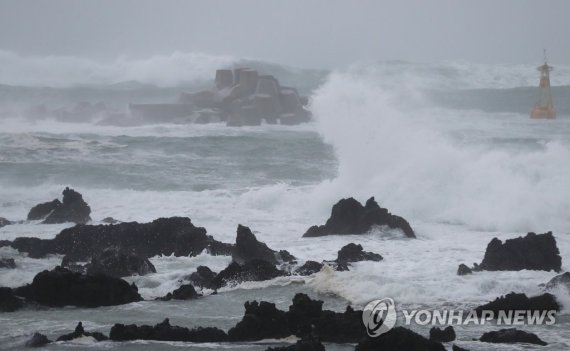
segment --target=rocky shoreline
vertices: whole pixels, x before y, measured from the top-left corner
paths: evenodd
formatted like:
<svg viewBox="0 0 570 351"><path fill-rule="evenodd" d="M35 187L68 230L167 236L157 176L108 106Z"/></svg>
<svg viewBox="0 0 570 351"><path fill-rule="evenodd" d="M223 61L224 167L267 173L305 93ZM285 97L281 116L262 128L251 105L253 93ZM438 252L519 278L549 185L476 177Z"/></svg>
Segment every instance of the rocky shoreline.
<svg viewBox="0 0 570 351"><path fill-rule="evenodd" d="M80 223L61 231L53 240L19 237L12 241L1 241L0 246L8 246L38 259L53 254L63 255L61 266L38 273L31 283L17 288L0 287L0 312L8 313L24 308L76 306L90 308L126 304L143 300L136 285L127 283L122 277L155 273L156 269L148 259L156 255L195 256L203 252L231 257L231 263L218 273L206 266L200 266L177 288L155 301L206 299L220 288L250 281L264 281L284 276L303 276L315 274L324 269L349 270L354 262L368 261L381 262L386 259L379 253L367 252L359 243L350 243L339 249L335 261L300 261L285 250L271 248L259 240L248 227L238 224L235 243L220 242L208 235L205 228L196 227L189 218L175 217L158 219L150 223L120 223L100 225L84 224L90 221L90 209L77 191L67 188L63 191L63 201L55 200L31 208L28 219L44 223L54 223L47 218L55 218L59 221ZM454 329L431 329L429 339L403 327L397 327L377 338L368 337L362 322L362 311L348 306L343 313L322 309L323 302L299 293L293 299L288 311L279 310L273 303L262 301L247 301L243 319L226 332L215 327L201 326L192 329L171 325L168 318L154 326L118 323L111 328L109 335L85 332L80 322L74 332L60 337L58 341L67 341L82 337L90 337L98 341L107 340L117 341L146 340L193 342L243 342L267 339L281 339L293 335L300 339L296 344L280 349L295 350L324 350L322 342L356 345L355 350L445 350L443 343L451 343L457 338ZM459 274L475 274L484 270L509 270L532 269L561 272L561 259L554 235L550 232L543 234L530 233L526 236L502 242L495 238L488 244L482 264L470 268L463 264L459 269ZM416 235L406 219L391 214L370 198L364 206L353 198L341 200L335 205L325 225L311 227L303 237L330 235L351 235L355 239L377 226L384 226L401 231L407 239L414 239ZM472 309L479 315L482 311L513 311L522 309L536 311L561 311L561 305L549 291L560 286L570 289L567 272L545 283L543 295L533 296L513 292ZM481 335L480 342L502 343L521 342L546 345L538 336L520 330L503 329ZM28 346L40 346L50 341L44 336L36 334L28 342ZM18 263L5 259L0 259L8 270ZM462 349L453 345L454 350Z"/></svg>

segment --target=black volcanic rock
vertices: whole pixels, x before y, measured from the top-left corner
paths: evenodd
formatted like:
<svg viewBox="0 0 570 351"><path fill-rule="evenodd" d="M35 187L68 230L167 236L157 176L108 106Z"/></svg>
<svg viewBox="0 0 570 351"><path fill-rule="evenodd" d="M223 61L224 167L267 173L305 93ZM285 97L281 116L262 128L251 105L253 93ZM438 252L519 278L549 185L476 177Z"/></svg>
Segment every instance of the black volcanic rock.
<svg viewBox="0 0 570 351"><path fill-rule="evenodd" d="M46 345L51 342L46 336L40 333L37 332L33 334L33 335L30 339L26 341L25 346L29 348L35 348L42 347Z"/></svg>
<svg viewBox="0 0 570 351"><path fill-rule="evenodd" d="M30 210L27 216L27 220L40 220L45 218L53 212L54 210L62 205L61 200L55 199L50 202L42 203L35 206Z"/></svg>
<svg viewBox="0 0 570 351"><path fill-rule="evenodd" d="M430 329L430 335L429 339L432 341L441 342L450 342L455 340L456 338L455 329L451 326L449 326L444 329L441 329L437 327L434 327Z"/></svg>
<svg viewBox="0 0 570 351"><path fill-rule="evenodd" d="M17 310L23 307L23 301L15 295L13 289L6 287L0 287L0 312L12 312Z"/></svg>
<svg viewBox="0 0 570 351"><path fill-rule="evenodd" d="M78 224L84 224L90 221L90 217L91 209L83 199L81 194L67 187L63 190L63 200L61 205L54 208L52 212L48 215L42 223L48 224L72 222Z"/></svg>
<svg viewBox="0 0 570 351"><path fill-rule="evenodd" d="M16 268L15 260L11 258L0 258L0 268L3 268L12 269Z"/></svg>
<svg viewBox="0 0 570 351"><path fill-rule="evenodd" d="M56 254L67 255L69 261L89 261L92 257L110 247L116 247L141 257L148 258L159 255L194 256L216 244L223 244L216 241L211 237L207 235L204 228L194 226L189 218L179 217L159 218L150 223L144 223L140 224L136 222L124 223L113 225L78 225L63 230L53 239L43 239L22 237L14 240L10 246L20 251L28 253L30 257L41 258L48 254Z"/></svg>
<svg viewBox="0 0 570 351"><path fill-rule="evenodd" d="M218 289L231 283L240 283L246 281L263 281L286 275L286 273L278 269L272 264L266 261L260 260L252 260L243 265L233 262L223 270L219 272L209 285L208 288L213 289Z"/></svg>
<svg viewBox="0 0 570 351"><path fill-rule="evenodd" d="M4 226L12 224L13 223L5 218L1 217L0 218L0 228L4 227Z"/></svg>
<svg viewBox="0 0 570 351"><path fill-rule="evenodd" d="M401 217L389 213L387 209L380 207L373 197L367 201L364 207L358 201L353 198L343 199L333 206L331 214L325 225L310 227L302 237L315 237L336 234L364 234L371 230L374 225L384 225L393 228L401 229L407 237L415 238L415 234L408 222Z"/></svg>
<svg viewBox="0 0 570 351"><path fill-rule="evenodd" d="M461 275L459 276L471 274L473 273L473 270L466 265L464 264L460 264L457 271L457 275Z"/></svg>
<svg viewBox="0 0 570 351"><path fill-rule="evenodd" d="M287 317L285 312L277 309L273 303L262 301L260 303L254 301L245 303L245 312L241 321L228 331L229 338L233 341L253 341L271 338L283 338L291 335L288 325Z"/></svg>
<svg viewBox="0 0 570 351"><path fill-rule="evenodd" d="M386 333L374 338L367 337L358 343L354 350L357 351L409 351L446 351L445 347L440 342L431 341L420 335L410 330L403 327L395 327Z"/></svg>
<svg viewBox="0 0 570 351"><path fill-rule="evenodd" d="M241 265L242 265L253 260L262 260L277 265L276 252L268 247L265 243L260 242L247 226L238 225L236 243L232 253L232 257L233 261Z"/></svg>
<svg viewBox="0 0 570 351"><path fill-rule="evenodd" d="M156 273L156 270L153 264L146 258L141 257L135 254L113 247L105 250L92 258L91 262L87 265L86 270L87 274L102 274L114 277L125 277L134 275L138 275L142 276L151 273Z"/></svg>
<svg viewBox="0 0 570 351"><path fill-rule="evenodd" d="M143 325L141 326L133 325L115 324L111 329L109 336L111 340L116 341L143 340L171 341L190 342L223 342L228 341L228 335L222 330L215 328L208 327L204 328L200 327L192 329L176 326L171 326L167 318L164 321L154 326Z"/></svg>
<svg viewBox="0 0 570 351"><path fill-rule="evenodd" d="M497 331L485 332L479 340L483 342L494 343L526 343L540 345L544 346L549 345L542 340L535 334L522 331L514 328L504 329Z"/></svg>
<svg viewBox="0 0 570 351"><path fill-rule="evenodd" d="M337 262L342 263L346 263L364 261L380 261L384 258L380 255L375 253L369 252L364 251L362 246L353 243L349 243L343 247L338 251Z"/></svg>
<svg viewBox="0 0 570 351"><path fill-rule="evenodd" d="M14 290L14 294L46 306L59 307L70 305L84 307L93 307L119 305L142 300L135 285L130 285L125 281L121 279L100 275L90 276L72 272L69 270L58 266L51 271L44 271L37 274L34 278L32 283Z"/></svg>
<svg viewBox="0 0 570 351"><path fill-rule="evenodd" d="M203 295L197 293L193 286L190 284L185 284L176 289L172 292L169 292L166 296L156 299L163 301L168 301L173 299L176 300L186 300L195 299Z"/></svg>
<svg viewBox="0 0 570 351"><path fill-rule="evenodd" d="M538 311L542 312L547 311L560 311L560 306L553 295L546 293L540 296L528 297L523 293L518 294L514 292L500 297L493 301L478 307L475 310L480 317L483 311L493 311L496 319L498 311L515 311L520 310L529 311Z"/></svg>
<svg viewBox="0 0 570 351"><path fill-rule="evenodd" d="M303 276L307 276L318 272L323 268L324 264L314 261L309 261L311 260L307 261L301 266L294 271L295 274Z"/></svg>
<svg viewBox="0 0 570 351"><path fill-rule="evenodd" d="M515 271L527 269L530 270L541 270L548 271L553 270L557 272L561 271L561 260L554 236L549 232L542 234L537 234L530 232L526 236L507 240L503 243L500 239L495 238L488 244L483 261L480 265L481 269L489 271L496 271L500 270Z"/></svg>
<svg viewBox="0 0 570 351"><path fill-rule="evenodd" d="M565 287L570 293L570 272L565 272L565 273L558 275L553 278L547 283L545 285L545 289L547 290L551 290L560 286L561 286Z"/></svg>
<svg viewBox="0 0 570 351"><path fill-rule="evenodd" d="M82 323L83 322L79 322L76 327L73 333L63 335L59 337L58 337L56 341L70 341L74 339L86 336L87 337L92 337L97 341L103 341L108 340L108 337L103 334L99 332L85 332Z"/></svg>
<svg viewBox="0 0 570 351"><path fill-rule="evenodd" d="M277 253L277 257L279 261L286 263L296 263L296 257L291 254L286 250L281 250Z"/></svg>
<svg viewBox="0 0 570 351"><path fill-rule="evenodd" d="M205 266L199 266L196 271L189 275L187 278L193 285L203 288L206 288L210 286L213 279L216 277L217 273L213 272L209 267Z"/></svg>

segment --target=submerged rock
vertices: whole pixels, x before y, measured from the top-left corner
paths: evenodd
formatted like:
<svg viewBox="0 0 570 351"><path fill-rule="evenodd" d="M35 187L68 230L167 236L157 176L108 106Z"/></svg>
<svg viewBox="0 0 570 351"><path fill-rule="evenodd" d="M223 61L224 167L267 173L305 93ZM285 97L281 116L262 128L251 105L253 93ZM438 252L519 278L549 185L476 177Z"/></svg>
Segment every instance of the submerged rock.
<svg viewBox="0 0 570 351"><path fill-rule="evenodd" d="M565 273L558 275L553 278L547 283L546 282L545 289L547 290L551 290L561 286L565 287L568 291L570 294L570 272L565 272Z"/></svg>
<svg viewBox="0 0 570 351"><path fill-rule="evenodd" d="M452 347L452 351L469 351L469 350L462 348L454 344Z"/></svg>
<svg viewBox="0 0 570 351"><path fill-rule="evenodd" d="M318 272L323 268L324 264L314 261L309 261L311 260L307 261L301 266L294 271L294 275L295 274L303 276L307 276Z"/></svg>
<svg viewBox="0 0 570 351"><path fill-rule="evenodd" d="M376 351L380 350L385 351L445 351L445 347L439 342L429 340L422 336L410 330L403 327L395 327L386 333L374 338L367 337L358 343L354 351Z"/></svg>
<svg viewBox="0 0 570 351"><path fill-rule="evenodd" d="M471 274L473 273L473 270L466 265L464 264L460 264L457 271L457 275L461 275L459 276Z"/></svg>
<svg viewBox="0 0 570 351"><path fill-rule="evenodd" d="M353 243L349 243L343 247L338 252L337 258L337 262L342 263L347 263L365 261L380 261L384 258L380 255L375 253L369 252L364 251L362 246Z"/></svg>
<svg viewBox="0 0 570 351"><path fill-rule="evenodd" d="M430 335L429 339L432 341L441 342L450 342L455 340L456 338L455 329L451 326L449 326L444 329L443 330L437 327L434 327L430 329Z"/></svg>
<svg viewBox="0 0 570 351"><path fill-rule="evenodd" d="M35 206L30 210L27 216L27 220L40 220L44 219L54 211L54 210L62 205L61 200L55 199L50 202L42 203Z"/></svg>
<svg viewBox="0 0 570 351"><path fill-rule="evenodd" d="M112 225L78 225L62 230L54 239L18 238L11 243L12 247L22 252L27 252L32 258L41 258L48 254L56 254L67 255L69 261L89 261L92 257L110 247L114 247L144 258L148 258L159 255L194 256L216 244L221 244L206 234L206 229L194 226L189 218L179 217L159 218L150 223L140 223L135 222Z"/></svg>
<svg viewBox="0 0 570 351"><path fill-rule="evenodd" d="M233 261L241 265L249 262L253 260L262 260L273 264L277 264L276 252L268 247L265 243L260 242L247 226L238 225L236 243L232 253L232 257Z"/></svg>
<svg viewBox="0 0 570 351"><path fill-rule="evenodd" d="M172 292L170 292L165 296L156 299L163 301L168 301L173 299L178 300L186 300L195 299L203 295L197 293L193 286L190 284L185 284L176 289Z"/></svg>
<svg viewBox="0 0 570 351"><path fill-rule="evenodd" d="M125 277L135 275L141 276L152 273L156 273L156 269L149 259L141 257L135 254L127 252L115 247L113 248L109 248L92 258L86 269L87 274L103 274L115 277Z"/></svg>
<svg viewBox="0 0 570 351"><path fill-rule="evenodd" d="M0 268L3 268L12 269L16 268L16 264L14 259L12 258L0 258Z"/></svg>
<svg viewBox="0 0 570 351"><path fill-rule="evenodd" d="M204 328L200 327L192 329L176 326L171 326L167 318L164 321L154 326L143 325L141 326L133 325L115 324L111 329L109 336L111 340L116 341L145 340L171 341L190 342L223 342L228 341L228 336L224 331L217 328L208 327Z"/></svg>
<svg viewBox="0 0 570 351"><path fill-rule="evenodd" d="M528 297L522 293L513 293L515 292L499 297L493 301L478 307L475 310L480 317L483 311L493 311L496 319L499 311L506 311L504 312L521 310L526 311L538 311L542 312L551 311L560 311L560 306L553 295L546 293L540 296Z"/></svg>
<svg viewBox="0 0 570 351"><path fill-rule="evenodd" d="M23 307L23 301L15 295L13 289L6 287L0 287L0 312L12 312L17 310Z"/></svg>
<svg viewBox="0 0 570 351"><path fill-rule="evenodd" d="M48 215L42 223L49 224L72 222L78 224L85 224L91 220L90 215L91 209L83 199L81 194L67 187L63 190L63 201L60 205L55 207L52 212Z"/></svg>
<svg viewBox="0 0 570 351"><path fill-rule="evenodd" d="M243 265L233 262L223 270L219 272L213 280L209 284L208 288L213 289L218 289L232 283L237 284L246 281L263 281L286 275L286 273L278 269L272 264L266 261L260 260L252 260Z"/></svg>
<svg viewBox="0 0 570 351"><path fill-rule="evenodd" d="M389 213L387 209L380 207L372 196L363 207L358 201L353 198L343 199L333 206L331 214L325 225L310 227L302 237L315 237L336 234L363 234L369 232L375 226L387 226L391 228L402 230L407 237L415 238L415 234L408 222L403 218Z"/></svg>
<svg viewBox="0 0 570 351"><path fill-rule="evenodd" d="M142 300L137 288L134 284L130 285L125 281L121 279L100 275L91 276L73 272L67 269L58 266L51 271L44 271L37 274L34 278L32 283L14 290L14 294L46 306L59 307L70 305L84 307L93 307L119 305Z"/></svg>
<svg viewBox="0 0 570 351"><path fill-rule="evenodd" d="M12 224L13 223L5 218L1 217L0 218L0 228L4 227L4 226Z"/></svg>
<svg viewBox="0 0 570 351"><path fill-rule="evenodd" d="M37 332L33 334L33 335L30 339L26 341L25 346L31 348L43 347L44 346L52 342L46 336L40 333Z"/></svg>
<svg viewBox="0 0 570 351"><path fill-rule="evenodd" d="M281 347L269 348L265 351L325 351L325 348L321 342L316 338L305 338L298 341L293 345Z"/></svg>
<svg viewBox="0 0 570 351"><path fill-rule="evenodd" d="M103 334L99 332L85 332L83 327L82 322L79 322L76 327L73 333L63 335L59 337L58 337L56 341L71 341L71 340L83 337L91 337L95 339L97 341L103 341L108 340L108 337Z"/></svg>
<svg viewBox="0 0 570 351"><path fill-rule="evenodd" d="M485 332L479 340L483 342L494 343L526 343L540 345L544 346L549 345L542 340L535 334L522 331L514 328L504 329L497 331Z"/></svg>
<svg viewBox="0 0 570 351"><path fill-rule="evenodd" d="M112 217L106 217L102 219L101 222L108 224L116 224L122 222L118 220L117 220Z"/></svg>
<svg viewBox="0 0 570 351"><path fill-rule="evenodd" d="M524 237L509 239L504 242L496 238L492 239L488 245L482 262L479 267L484 270L491 271L508 270L506 271L531 270L541 270L548 271L553 270L557 272L561 271L561 258L552 232L548 232L544 234L536 234L531 232Z"/></svg>

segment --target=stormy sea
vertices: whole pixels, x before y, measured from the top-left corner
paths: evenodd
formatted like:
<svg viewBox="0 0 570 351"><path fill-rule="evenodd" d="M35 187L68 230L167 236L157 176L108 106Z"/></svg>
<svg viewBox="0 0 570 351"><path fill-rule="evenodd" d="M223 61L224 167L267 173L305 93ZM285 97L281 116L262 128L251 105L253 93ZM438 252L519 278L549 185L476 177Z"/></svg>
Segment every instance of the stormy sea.
<svg viewBox="0 0 570 351"><path fill-rule="evenodd" d="M41 220L25 220L32 206L58 198L67 186L81 193L91 209L91 224L100 225L107 216L120 221L146 223L162 217L189 217L195 226L204 227L215 240L235 244L238 224L249 227L259 240L275 251L288 250L298 262L335 260L341 247L352 242L384 257L381 261L352 262L346 271L337 271L328 267L307 276L290 274L263 281L248 281L226 285L216 291L196 288L205 296L189 300L154 301L188 282L186 277L203 265L218 273L230 264L233 257L202 252L194 256L156 256L149 258L157 272L123 278L136 285L143 301L93 308L28 305L15 311L0 313L0 349L21 349L36 331L52 340L72 331L80 320L86 331L108 334L114 323L155 325L168 317L170 324L189 328L209 326L227 331L243 318L245 301L269 301L285 312L297 292L324 301L323 308L343 313L348 305L360 310L373 299L392 298L399 309L472 309L511 292L536 296L544 293L543 285L570 266L570 66L555 65L551 76L556 120L530 120L529 111L537 99L538 74L534 65L489 65L454 62L427 64L400 61L355 63L347 68L329 71L296 68L254 60L184 53L152 59L101 63L80 59L51 57L26 59L4 52L0 56L0 216L15 223L0 228L0 241L11 241L19 237L50 239L75 224L41 224ZM229 127L224 123L196 124L159 122L125 125L78 113L66 118L48 111L71 110L81 102L101 103L120 114L126 111L129 103L170 102L181 92L211 85L217 68L250 66L265 74L271 74L309 98L310 122L293 126L272 125ZM562 260L561 272L533 270L476 272L457 276L458 265L482 262L487 244L495 237L503 240L552 230ZM519 328L537 335L549 345L509 344L490 345L476 340L485 332L503 328L492 323L482 325L454 325L457 340L443 345L450 351L453 343L469 350L570 350L570 291L562 286L550 291L561 306L554 325L530 325ZM388 226L375 226L365 234L301 237L311 226L324 224L338 200L351 197L363 204L373 196L380 206L408 220L416 236L415 240ZM174 350L185 347L200 350L258 350L295 344L295 337L247 342L198 343L142 340L115 342L84 337L72 341L49 343L45 349L136 350ZM0 258L14 260L16 268L0 268L0 287L16 288L32 282L37 273L60 266L63 257L54 253L37 259L8 245L1 245ZM327 350L354 350L355 343L324 343ZM426 337L432 325L413 325L407 327Z"/></svg>

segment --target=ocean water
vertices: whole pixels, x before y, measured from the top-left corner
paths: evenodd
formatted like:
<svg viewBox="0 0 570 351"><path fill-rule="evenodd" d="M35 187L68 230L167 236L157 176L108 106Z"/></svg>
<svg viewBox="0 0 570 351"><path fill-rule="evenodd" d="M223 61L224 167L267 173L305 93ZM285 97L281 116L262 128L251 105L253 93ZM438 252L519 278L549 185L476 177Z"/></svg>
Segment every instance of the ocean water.
<svg viewBox="0 0 570 351"><path fill-rule="evenodd" d="M0 120L0 216L15 220L24 219L32 205L58 197L66 185L79 190L90 205L95 224L109 216L124 221L147 221L166 216L187 216L219 240L233 243L238 223L248 226L273 249L287 249L301 261L335 259L338 249L350 242L361 243L365 250L382 254L384 261L355 263L349 272L324 271L309 277L284 277L265 282L251 282L220 290L219 294L192 301L159 302L151 301L94 309L73 308L29 310L0 314L0 348L20 348L35 330L53 338L71 331L79 320L89 329L107 333L114 323L155 324L169 317L172 324L187 326L216 326L227 330L242 318L244 301L255 299L272 301L285 310L297 291L325 301L325 308L341 311L349 304L361 308L372 299L392 297L400 307L436 309L446 307L469 309L512 291L533 295L542 293L538 285L557 275L553 272L481 272L462 277L456 275L457 265L482 261L487 243L494 237L506 239L532 232L553 231L562 255L563 270L567 270L570 253L570 108L570 66L556 65L552 78L559 117L552 121L530 120L526 112L532 105L536 73L532 65L507 66L448 63L433 65L399 62L361 63L323 75L279 67L279 72L292 82L304 82L315 120L307 125L230 128L223 125L177 125L157 124L132 127L101 126L94 123L70 123L21 117L12 104ZM100 100L114 94L117 81L135 80L134 89L140 89L140 84L156 84L158 91L208 79L204 71L236 63L236 59L184 54L137 62L125 74L119 61L105 65L75 59L21 60L5 53L0 59L13 72L59 67L60 71L39 80L19 81L21 75L13 74L6 77L12 95L17 85L18 107L55 96L52 89L46 97L38 92L43 85L53 86L60 104L86 98L69 95L81 84L97 84ZM325 222L332 205L347 195L363 201L374 195L379 204L408 219L419 237L415 240L406 239L400 232L378 227L365 235L301 239L308 226ZM146 299L162 296L180 286L182 278L203 264L220 271L231 259L203 254L196 257L152 257L158 273L126 279L135 282ZM265 350L270 344L291 343L293 339L229 345L146 342L117 343L84 341L51 345L47 349L131 349L170 350L190 346L195 349ZM501 350L570 350L570 296L563 290L554 292L564 308L554 326L530 326L523 329L537 333L550 346L508 345L492 346ZM14 257L19 268L0 271L0 285L14 287L30 282L37 272L59 265L61 256L35 260L8 248L0 248L1 257ZM42 225L30 222L0 228L0 239L12 239L20 236L53 237L68 225ZM498 326L457 326L458 344L472 350L488 350L488 345L471 340ZM352 350L354 345L327 345L327 350ZM412 326L426 336L430 327ZM256 64L274 70L276 65ZM187 73L193 63L198 68Z"/></svg>

